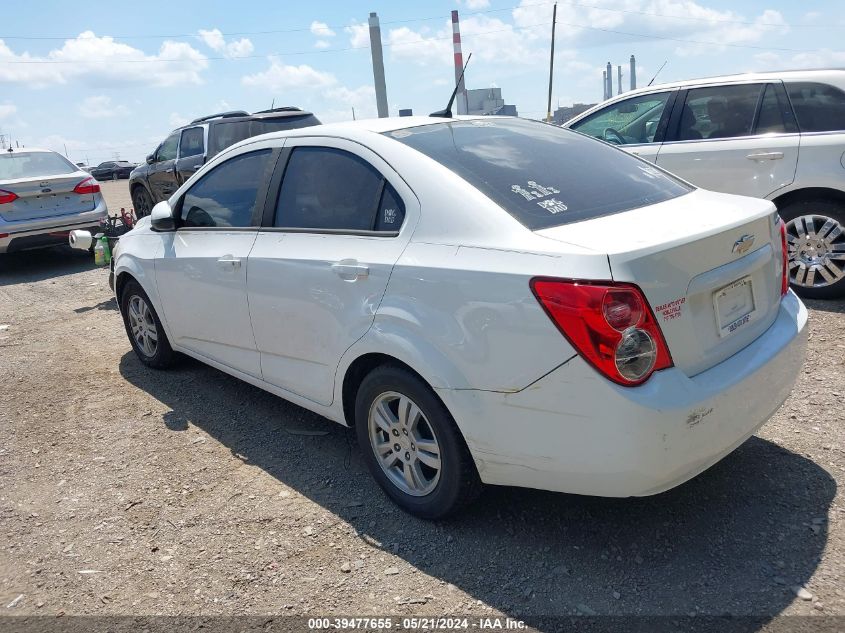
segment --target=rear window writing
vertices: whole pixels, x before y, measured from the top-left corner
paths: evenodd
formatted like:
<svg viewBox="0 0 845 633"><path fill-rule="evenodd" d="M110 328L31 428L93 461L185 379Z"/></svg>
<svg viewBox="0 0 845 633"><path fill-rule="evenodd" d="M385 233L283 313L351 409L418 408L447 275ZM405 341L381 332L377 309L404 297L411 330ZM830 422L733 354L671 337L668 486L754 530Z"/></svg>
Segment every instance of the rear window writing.
<svg viewBox="0 0 845 633"><path fill-rule="evenodd" d="M53 152L10 152L4 151L0 156L0 180L9 180L27 178L34 178L69 174L79 171L77 167L63 157Z"/></svg>
<svg viewBox="0 0 845 633"><path fill-rule="evenodd" d="M393 131L384 134L417 150L448 168L493 200L530 230L537 230L595 218L665 201L689 193L692 188L651 165L599 141L571 131L547 124L517 119L493 119L489 120L451 121Z"/></svg>

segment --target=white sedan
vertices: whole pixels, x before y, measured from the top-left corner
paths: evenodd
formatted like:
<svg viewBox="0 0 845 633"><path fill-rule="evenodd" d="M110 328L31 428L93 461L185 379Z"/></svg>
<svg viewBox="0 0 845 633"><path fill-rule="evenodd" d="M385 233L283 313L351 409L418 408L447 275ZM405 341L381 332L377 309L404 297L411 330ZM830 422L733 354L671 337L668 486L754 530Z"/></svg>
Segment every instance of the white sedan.
<svg viewBox="0 0 845 633"><path fill-rule="evenodd" d="M648 496L680 484L714 464L753 434L788 397L805 353L807 312L788 286L783 227L771 202L698 190L647 162L598 141L557 127L506 117L423 118L417 116L321 126L251 138L219 154L121 240L115 254L115 291L132 346L143 364L163 369L181 352L356 430L366 463L387 494L404 509L426 519L444 516L474 498L484 482L602 496Z"/></svg>

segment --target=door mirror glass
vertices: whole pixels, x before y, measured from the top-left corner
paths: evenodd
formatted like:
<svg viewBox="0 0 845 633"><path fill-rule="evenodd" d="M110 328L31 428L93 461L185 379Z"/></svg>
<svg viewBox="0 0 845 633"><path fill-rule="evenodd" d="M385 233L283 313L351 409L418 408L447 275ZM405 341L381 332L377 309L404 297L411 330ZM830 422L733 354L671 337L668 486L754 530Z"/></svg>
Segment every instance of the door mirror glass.
<svg viewBox="0 0 845 633"><path fill-rule="evenodd" d="M168 201L162 201L154 206L151 213L151 225L154 230L159 231L171 231L175 229L175 224L172 209Z"/></svg>
<svg viewBox="0 0 845 633"><path fill-rule="evenodd" d="M153 164L155 161L155 155L154 153L149 155L146 158L146 163L149 165Z"/></svg>

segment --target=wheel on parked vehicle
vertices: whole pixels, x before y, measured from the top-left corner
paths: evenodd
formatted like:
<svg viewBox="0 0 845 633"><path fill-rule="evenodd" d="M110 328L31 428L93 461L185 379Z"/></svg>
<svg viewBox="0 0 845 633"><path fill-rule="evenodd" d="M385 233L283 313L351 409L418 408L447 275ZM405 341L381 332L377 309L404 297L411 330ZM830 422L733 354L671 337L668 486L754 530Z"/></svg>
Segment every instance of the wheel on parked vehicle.
<svg viewBox="0 0 845 633"><path fill-rule="evenodd" d="M408 370L387 364L374 370L364 378L357 393L355 409L355 422L358 441L372 475L393 501L410 513L425 519L442 518L475 499L480 492L481 484L476 468L468 449L449 412L427 384Z"/></svg>
<svg viewBox="0 0 845 633"><path fill-rule="evenodd" d="M786 225L789 253L790 281L793 289L803 297L814 299L830 299L845 296L845 204L829 200L811 200L791 203L778 210Z"/></svg>
<svg viewBox="0 0 845 633"><path fill-rule="evenodd" d="M117 172L115 170L112 175L112 179L113 181L117 181L119 177Z"/></svg>
<svg viewBox="0 0 845 633"><path fill-rule="evenodd" d="M121 294L121 310L127 334L134 350L139 358L145 365L155 368L165 368L173 364L176 356L170 345L159 318L155 311L149 298L137 281L131 280L126 285Z"/></svg>
<svg viewBox="0 0 845 633"><path fill-rule="evenodd" d="M150 214L153 206L152 200L149 194L143 186L138 186L132 189L131 197L135 211L135 215L139 219Z"/></svg>

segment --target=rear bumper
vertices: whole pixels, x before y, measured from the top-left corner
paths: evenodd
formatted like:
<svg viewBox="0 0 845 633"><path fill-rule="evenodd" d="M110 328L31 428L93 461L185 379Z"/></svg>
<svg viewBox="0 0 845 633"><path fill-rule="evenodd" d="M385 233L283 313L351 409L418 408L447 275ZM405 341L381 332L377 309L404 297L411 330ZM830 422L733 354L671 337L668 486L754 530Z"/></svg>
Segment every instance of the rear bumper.
<svg viewBox="0 0 845 633"><path fill-rule="evenodd" d="M776 321L759 338L735 355L690 379L676 368L657 372L641 387L625 388L603 379L578 356L519 393L438 390L463 432L484 482L592 495L617 497L650 495L672 488L699 474L739 446L774 414L790 393L802 365L806 349L807 311L791 291L783 300Z"/></svg>
<svg viewBox="0 0 845 633"><path fill-rule="evenodd" d="M108 216L107 206L103 197L99 195L97 199L97 206L91 211L76 214L60 215L32 220L11 222L0 219L0 253L12 252L52 246L67 243L69 231L80 229L91 229L95 231L99 229L100 221Z"/></svg>

